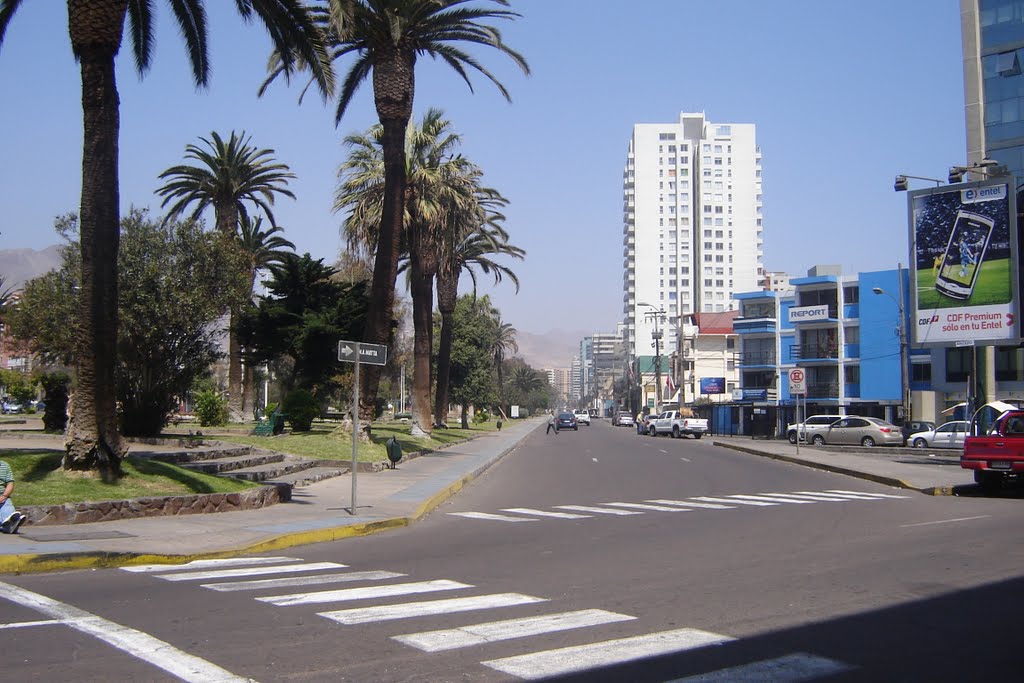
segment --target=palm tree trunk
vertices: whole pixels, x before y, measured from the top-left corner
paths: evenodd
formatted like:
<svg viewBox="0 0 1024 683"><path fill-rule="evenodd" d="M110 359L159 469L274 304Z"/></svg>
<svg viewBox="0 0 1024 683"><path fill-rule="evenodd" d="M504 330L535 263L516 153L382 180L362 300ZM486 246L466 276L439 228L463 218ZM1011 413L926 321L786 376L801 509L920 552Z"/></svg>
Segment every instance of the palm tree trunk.
<svg viewBox="0 0 1024 683"><path fill-rule="evenodd" d="M423 273L422 260L413 255L411 266L412 272L410 284L413 307L414 335L414 361L412 399L412 416L411 435L416 436L429 435L432 427L431 410L431 364L433 325L433 279L431 275Z"/></svg>
<svg viewBox="0 0 1024 683"><path fill-rule="evenodd" d="M451 360L451 352L453 333L453 316L457 300L457 278L443 274L443 270L438 275L438 307L441 317L441 323L437 367L437 372L435 398L435 423L440 424L445 421L448 411L448 400Z"/></svg>
<svg viewBox="0 0 1024 683"><path fill-rule="evenodd" d="M229 421L234 422L243 422L245 418L243 394L241 347L235 325L239 315L233 310L230 314L228 333L228 395L228 403Z"/></svg>
<svg viewBox="0 0 1024 683"><path fill-rule="evenodd" d="M63 465L65 469L99 469L106 480L121 475L121 461L127 450L117 430L115 371L117 355L118 306L117 257L119 246L119 196L118 161L119 105L113 61L120 43L111 46L100 42L77 47L81 68L84 130L80 227L81 269L80 312L76 355L77 382ZM74 9L69 4L69 23L75 24ZM120 7L122 24L127 2Z"/></svg>
<svg viewBox="0 0 1024 683"><path fill-rule="evenodd" d="M387 344L391 337L395 287L403 221L403 199L406 183L404 142L405 124L384 125L385 192L380 233L376 253L363 341L374 344ZM367 439L374 413L382 367L369 364L361 368L360 404L359 409L361 426Z"/></svg>

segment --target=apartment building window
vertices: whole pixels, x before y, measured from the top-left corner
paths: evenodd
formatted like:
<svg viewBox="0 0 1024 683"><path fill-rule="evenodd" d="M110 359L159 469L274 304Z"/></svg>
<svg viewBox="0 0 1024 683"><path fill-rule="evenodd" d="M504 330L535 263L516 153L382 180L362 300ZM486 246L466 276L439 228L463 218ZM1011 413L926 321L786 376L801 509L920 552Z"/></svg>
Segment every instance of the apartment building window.
<svg viewBox="0 0 1024 683"><path fill-rule="evenodd" d="M674 145L669 145L668 148L668 152L673 155L676 151L676 146Z"/></svg>
<svg viewBox="0 0 1024 683"><path fill-rule="evenodd" d="M911 382L921 382L930 383L932 379L932 367L930 363L913 363L911 366ZM998 368L997 370L997 380L998 378Z"/></svg>
<svg viewBox="0 0 1024 683"><path fill-rule="evenodd" d="M843 291L844 302L847 304L858 303L859 301L859 287L855 285L851 285L849 286L844 286Z"/></svg>
<svg viewBox="0 0 1024 683"><path fill-rule="evenodd" d="M705 242L704 245L704 249L707 250L711 250L712 248L712 243L710 242Z"/></svg>
<svg viewBox="0 0 1024 683"><path fill-rule="evenodd" d="M966 382L971 371L971 356L974 349L958 348L945 348L946 375L946 382Z"/></svg>
<svg viewBox="0 0 1024 683"><path fill-rule="evenodd" d="M712 285L712 280L710 279L705 279L704 282L704 286L707 287L711 287Z"/></svg>
<svg viewBox="0 0 1024 683"><path fill-rule="evenodd" d="M715 286L718 287L724 287L724 281L720 279L716 280L715 281Z"/></svg>
<svg viewBox="0 0 1024 683"><path fill-rule="evenodd" d="M676 140L676 137L675 133L659 133L659 140Z"/></svg>
<svg viewBox="0 0 1024 683"><path fill-rule="evenodd" d="M715 145L714 148L714 152L717 153L722 153L722 145Z"/></svg>
<svg viewBox="0 0 1024 683"><path fill-rule="evenodd" d="M706 152L710 152L711 150L711 145L709 144L704 144L703 147L703 151Z"/></svg>
<svg viewBox="0 0 1024 683"><path fill-rule="evenodd" d="M708 263L713 262L713 256L710 254L705 254L704 257L704 262Z"/></svg>

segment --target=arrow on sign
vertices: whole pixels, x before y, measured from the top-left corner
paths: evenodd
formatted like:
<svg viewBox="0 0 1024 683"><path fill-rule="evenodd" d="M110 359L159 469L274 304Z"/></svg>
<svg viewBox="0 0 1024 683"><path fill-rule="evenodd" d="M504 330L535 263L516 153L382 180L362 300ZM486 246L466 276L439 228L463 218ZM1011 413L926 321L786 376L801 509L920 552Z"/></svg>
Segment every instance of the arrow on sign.
<svg viewBox="0 0 1024 683"><path fill-rule="evenodd" d="M340 345L339 351L346 359L353 354L354 350L349 346L345 345Z"/></svg>

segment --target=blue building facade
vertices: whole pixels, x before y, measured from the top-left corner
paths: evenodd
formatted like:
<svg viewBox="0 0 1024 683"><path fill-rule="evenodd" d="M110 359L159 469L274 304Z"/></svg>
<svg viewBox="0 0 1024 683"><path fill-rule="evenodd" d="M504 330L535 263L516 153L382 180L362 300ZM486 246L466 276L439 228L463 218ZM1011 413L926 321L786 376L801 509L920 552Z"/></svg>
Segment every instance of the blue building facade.
<svg viewBox="0 0 1024 683"><path fill-rule="evenodd" d="M739 337L741 386L732 399L741 406L743 433L766 436L783 434L786 425L796 421L796 398L790 394L789 372L799 367L805 378L806 413L851 414L874 416L897 422L902 421L904 380L910 388L908 406L913 405L915 393L930 391L930 353L906 348L907 365L902 369L901 330L909 329L909 319L900 320L900 313L908 314L909 273L906 269L859 273L855 276L843 276L835 266L813 267L806 277L791 279L792 292L762 291L736 294L740 312L733 327Z"/></svg>

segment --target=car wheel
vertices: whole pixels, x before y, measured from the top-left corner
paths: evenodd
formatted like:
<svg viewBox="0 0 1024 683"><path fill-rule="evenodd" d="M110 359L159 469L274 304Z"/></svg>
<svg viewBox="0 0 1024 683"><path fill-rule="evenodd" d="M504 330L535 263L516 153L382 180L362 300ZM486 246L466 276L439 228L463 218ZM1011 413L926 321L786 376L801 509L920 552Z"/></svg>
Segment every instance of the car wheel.
<svg viewBox="0 0 1024 683"><path fill-rule="evenodd" d="M818 446L825 445L825 438L821 435L814 435L812 439L813 444Z"/></svg>
<svg viewBox="0 0 1024 683"><path fill-rule="evenodd" d="M923 438L918 438L913 441L912 445L914 448L918 448L922 449L927 447L927 441Z"/></svg>
<svg viewBox="0 0 1024 683"><path fill-rule="evenodd" d="M792 431L787 434L789 443L794 444L796 444L798 439L796 431Z"/></svg>
<svg viewBox="0 0 1024 683"><path fill-rule="evenodd" d="M653 425L649 427L648 432L649 436L656 437L657 433L656 429Z"/></svg>
<svg viewBox="0 0 1024 683"><path fill-rule="evenodd" d="M696 433L693 435L695 439L699 439L702 438L703 434L701 433Z"/></svg>
<svg viewBox="0 0 1024 683"><path fill-rule="evenodd" d="M861 441L861 445L865 447L871 447L875 446L875 442L873 438L869 436L864 436Z"/></svg>
<svg viewBox="0 0 1024 683"><path fill-rule="evenodd" d="M671 433L671 437L674 438L680 438L680 435L678 426L674 426Z"/></svg>
<svg viewBox="0 0 1024 683"><path fill-rule="evenodd" d="M578 431L578 425L574 427L574 431Z"/></svg>

